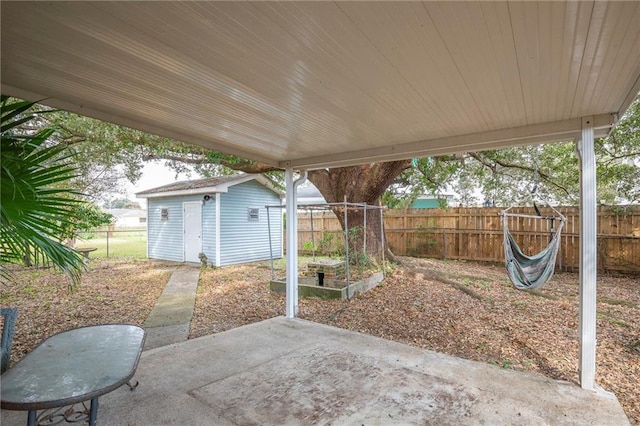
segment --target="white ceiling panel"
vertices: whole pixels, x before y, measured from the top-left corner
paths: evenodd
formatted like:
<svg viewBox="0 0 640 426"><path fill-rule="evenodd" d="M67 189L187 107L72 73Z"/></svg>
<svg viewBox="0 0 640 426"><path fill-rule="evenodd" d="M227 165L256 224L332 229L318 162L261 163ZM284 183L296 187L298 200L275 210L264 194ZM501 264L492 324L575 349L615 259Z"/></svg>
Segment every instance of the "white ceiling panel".
<svg viewBox="0 0 640 426"><path fill-rule="evenodd" d="M640 89L640 2L12 2L2 1L1 6L1 74L2 92L148 131L275 165L313 168L493 148L577 137L582 116L596 116L600 133L608 131L616 114L624 111Z"/></svg>

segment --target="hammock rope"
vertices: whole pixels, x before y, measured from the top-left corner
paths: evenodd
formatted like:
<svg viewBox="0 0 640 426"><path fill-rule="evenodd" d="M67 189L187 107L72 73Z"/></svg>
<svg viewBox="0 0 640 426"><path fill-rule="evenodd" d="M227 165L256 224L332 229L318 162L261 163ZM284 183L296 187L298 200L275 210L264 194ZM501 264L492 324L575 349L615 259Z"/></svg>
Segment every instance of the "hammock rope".
<svg viewBox="0 0 640 426"><path fill-rule="evenodd" d="M506 268L510 279L516 288L522 290L532 290L542 287L552 276L554 272L556 259L560 244L560 234L566 219L559 211L550 206L557 216L550 216L517 214L509 213L510 208L501 212L503 224L503 232ZM531 256L524 254L509 231L508 222L508 217L522 217L551 220L552 221L550 242L543 250L536 254ZM560 222L555 230L553 228L556 221Z"/></svg>

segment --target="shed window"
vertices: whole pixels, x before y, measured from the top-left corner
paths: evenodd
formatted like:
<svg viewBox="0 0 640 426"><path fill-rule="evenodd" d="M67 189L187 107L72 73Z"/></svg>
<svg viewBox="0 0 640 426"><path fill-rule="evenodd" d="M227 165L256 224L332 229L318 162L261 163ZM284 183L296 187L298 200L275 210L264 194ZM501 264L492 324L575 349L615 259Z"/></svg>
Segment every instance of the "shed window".
<svg viewBox="0 0 640 426"><path fill-rule="evenodd" d="M161 220L165 221L168 220L169 214L169 209L167 208L162 208L161 211Z"/></svg>
<svg viewBox="0 0 640 426"><path fill-rule="evenodd" d="M259 208L248 208L248 221L253 222L258 222L259 220Z"/></svg>

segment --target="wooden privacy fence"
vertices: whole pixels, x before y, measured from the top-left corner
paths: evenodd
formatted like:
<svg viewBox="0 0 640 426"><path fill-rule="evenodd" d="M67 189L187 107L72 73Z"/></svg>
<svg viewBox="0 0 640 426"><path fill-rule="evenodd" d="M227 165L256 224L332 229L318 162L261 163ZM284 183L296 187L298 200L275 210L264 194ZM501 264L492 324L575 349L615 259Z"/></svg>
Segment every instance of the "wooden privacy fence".
<svg viewBox="0 0 640 426"><path fill-rule="evenodd" d="M384 219L387 241L392 251L399 255L494 262L504 262L503 238L501 208L451 208L445 210L439 209L390 210L385 212ZM598 266L601 271L640 274L640 206L599 206L598 211ZM518 217L509 217L509 230L525 253L530 254L537 253L549 243L552 221ZM578 207L562 207L557 209L567 218L561 236L561 246L557 261L557 267L562 270L577 270L579 264L580 242L580 216ZM341 241L341 228L335 216L330 212L313 214L315 246L330 239L333 243ZM299 214L299 250L305 250L305 242L311 241L310 214ZM529 207L512 208L509 213L535 214L534 209ZM540 208L541 214L552 216L554 212L548 208Z"/></svg>

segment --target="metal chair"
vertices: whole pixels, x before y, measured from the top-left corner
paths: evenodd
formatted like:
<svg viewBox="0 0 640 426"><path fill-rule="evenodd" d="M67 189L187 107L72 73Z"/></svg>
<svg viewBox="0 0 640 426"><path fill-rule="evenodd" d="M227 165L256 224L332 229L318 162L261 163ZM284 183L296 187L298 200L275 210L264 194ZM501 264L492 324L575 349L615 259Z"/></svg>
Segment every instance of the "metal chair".
<svg viewBox="0 0 640 426"><path fill-rule="evenodd" d="M9 366L11 350L18 310L15 308L0 308L0 314L3 318L3 323L2 336L0 342L0 374L4 373L8 368Z"/></svg>

